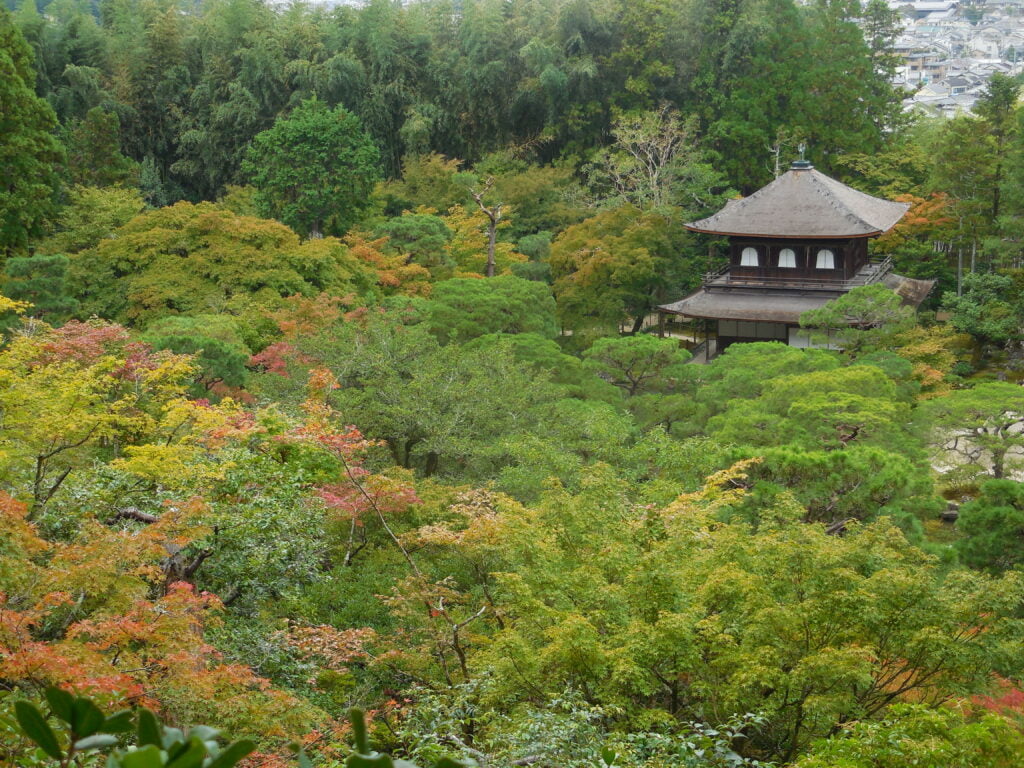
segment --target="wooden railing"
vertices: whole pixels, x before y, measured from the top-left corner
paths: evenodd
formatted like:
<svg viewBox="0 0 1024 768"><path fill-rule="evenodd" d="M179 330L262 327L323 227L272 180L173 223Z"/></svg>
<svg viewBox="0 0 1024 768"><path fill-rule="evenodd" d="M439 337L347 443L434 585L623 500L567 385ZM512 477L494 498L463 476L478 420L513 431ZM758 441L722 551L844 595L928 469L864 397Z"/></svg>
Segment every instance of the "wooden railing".
<svg viewBox="0 0 1024 768"><path fill-rule="evenodd" d="M891 256L882 260L870 262L850 279L835 279L789 276L733 275L728 265L705 274L703 282L704 287L754 287L811 289L843 291L859 286L872 284L881 280L893 268Z"/></svg>

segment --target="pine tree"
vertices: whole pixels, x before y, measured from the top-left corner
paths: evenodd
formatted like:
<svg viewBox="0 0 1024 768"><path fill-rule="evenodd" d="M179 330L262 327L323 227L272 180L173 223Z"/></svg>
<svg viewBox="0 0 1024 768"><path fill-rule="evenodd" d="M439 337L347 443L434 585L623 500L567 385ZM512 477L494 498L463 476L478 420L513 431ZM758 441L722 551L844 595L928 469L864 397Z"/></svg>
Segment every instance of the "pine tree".
<svg viewBox="0 0 1024 768"><path fill-rule="evenodd" d="M58 325L77 309L78 302L68 295L65 279L69 259L63 255L36 255L9 258L4 266L4 294L10 298L31 303L30 315L44 319L52 325Z"/></svg>

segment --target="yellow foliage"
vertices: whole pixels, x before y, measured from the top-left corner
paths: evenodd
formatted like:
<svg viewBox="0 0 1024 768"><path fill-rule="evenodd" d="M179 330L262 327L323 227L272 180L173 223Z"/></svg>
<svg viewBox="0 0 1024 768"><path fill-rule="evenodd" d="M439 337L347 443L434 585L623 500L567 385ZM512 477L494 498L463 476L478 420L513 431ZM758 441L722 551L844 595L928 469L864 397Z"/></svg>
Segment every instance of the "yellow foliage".
<svg viewBox="0 0 1024 768"><path fill-rule="evenodd" d="M968 335L959 333L947 324L927 327L916 326L900 334L896 339L895 353L912 363L914 375L921 385L920 399L930 399L947 393L952 389L947 377L957 361L957 350L968 350L971 342Z"/></svg>
<svg viewBox="0 0 1024 768"><path fill-rule="evenodd" d="M0 294L0 313L14 312L16 314L22 314L33 305L28 302L14 300Z"/></svg>
<svg viewBox="0 0 1024 768"><path fill-rule="evenodd" d="M487 233L488 217L480 210L467 211L463 205L456 205L451 208L443 218L453 235L446 248L449 257L456 266L455 277L483 276L486 270L488 238ZM515 251L512 243L498 241L496 245L495 256L495 274L511 274L511 264L528 262L528 257ZM499 231L510 225L507 220L498 224Z"/></svg>
<svg viewBox="0 0 1024 768"><path fill-rule="evenodd" d="M422 265L411 263L404 254L390 254L385 252L389 237L382 237L370 240L368 234L357 232L351 232L343 239L350 252L358 261L373 268L377 274L377 284L387 294L395 294L428 297L431 291L430 274L428 269Z"/></svg>

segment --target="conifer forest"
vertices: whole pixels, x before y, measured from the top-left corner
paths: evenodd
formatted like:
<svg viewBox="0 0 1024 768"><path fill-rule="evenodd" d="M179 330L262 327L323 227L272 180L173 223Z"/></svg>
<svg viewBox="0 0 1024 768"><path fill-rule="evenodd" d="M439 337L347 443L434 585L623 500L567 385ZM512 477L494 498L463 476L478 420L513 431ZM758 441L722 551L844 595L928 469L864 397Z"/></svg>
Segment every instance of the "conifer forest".
<svg viewBox="0 0 1024 768"><path fill-rule="evenodd" d="M887 0L290 0L8 0L0 10L0 765L38 768L1020 768L1024 758L1024 75L994 71L973 108L939 117L910 108L898 40L914 14ZM968 0L955 5L977 23L1014 2Z"/></svg>

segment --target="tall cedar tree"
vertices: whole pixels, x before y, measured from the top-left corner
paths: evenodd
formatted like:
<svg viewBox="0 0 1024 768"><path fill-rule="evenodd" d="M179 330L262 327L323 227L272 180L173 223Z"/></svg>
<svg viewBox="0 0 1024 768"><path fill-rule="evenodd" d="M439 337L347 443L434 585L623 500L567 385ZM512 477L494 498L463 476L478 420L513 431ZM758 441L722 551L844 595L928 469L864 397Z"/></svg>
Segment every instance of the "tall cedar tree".
<svg viewBox="0 0 1024 768"><path fill-rule="evenodd" d="M35 95L34 88L36 76L32 68L32 53L21 33L16 29L8 12L0 10L0 257L7 257L26 248L30 239L41 234L55 207L55 196L59 185L58 168L65 158L63 149L53 134L56 123L54 112L46 102Z"/></svg>

